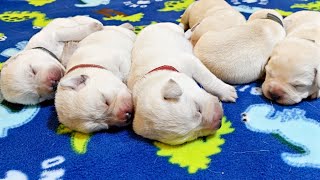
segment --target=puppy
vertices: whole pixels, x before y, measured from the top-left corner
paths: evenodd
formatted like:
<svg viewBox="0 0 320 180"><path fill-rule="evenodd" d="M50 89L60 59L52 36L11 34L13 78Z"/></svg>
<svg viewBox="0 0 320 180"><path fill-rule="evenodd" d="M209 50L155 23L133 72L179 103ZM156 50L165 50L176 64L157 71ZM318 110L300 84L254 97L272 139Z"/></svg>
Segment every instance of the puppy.
<svg viewBox="0 0 320 180"><path fill-rule="evenodd" d="M76 17L64 18L59 18L55 19L39 32L30 39L25 49L20 52L16 55L12 57L4 63L1 73L0 84L1 93L3 94L3 98L10 102L27 105L40 103L40 102L54 98L55 88L58 82L63 75L65 70L64 66L61 64L64 58L65 62L75 48L74 43L69 41L80 41L88 35L102 29L103 25L98 21L89 17L83 16L74 16Z"/></svg>
<svg viewBox="0 0 320 180"><path fill-rule="evenodd" d="M135 110L135 114L133 122L133 128L136 133L146 138L157 140L169 144L179 144L198 138L196 137L205 136L213 133L220 128L223 114L222 108L217 97L210 95L212 94L218 96L221 100L234 102L237 97L235 88L222 82L213 75L192 53L192 46L189 41L185 38L183 29L177 25L172 23L157 23L159 24L150 25L141 31L136 40L132 53L132 68L129 75L128 82L128 86L132 91ZM194 80L200 83L205 89L200 88Z"/></svg>
<svg viewBox="0 0 320 180"><path fill-rule="evenodd" d="M136 36L133 31L133 27L129 24L124 24L120 26L107 26L101 31L93 33L84 39L79 43L78 48L71 57L67 66L67 72L58 85L55 100L56 109L59 121L71 129L86 133L107 129L111 126L123 126L127 125L131 122L133 111L132 98L131 93L125 84L127 79L131 64L131 50Z"/></svg>
<svg viewBox="0 0 320 180"><path fill-rule="evenodd" d="M210 13L215 13L213 12L223 8L230 7L230 5L224 0L202 0L200 1L196 1L191 4L190 4L181 17L181 23L179 24L185 31L191 28L201 21L206 17L210 15ZM212 7L214 11L212 11L211 9Z"/></svg>
<svg viewBox="0 0 320 180"><path fill-rule="evenodd" d="M275 101L280 104L289 105L298 103L304 99L309 97L312 98L319 98L320 94L319 90L320 88L320 19L320 12L306 11L300 11L289 16L284 19L284 23L288 36L275 47L272 53L269 61L266 67L266 77L262 87L263 93L267 98Z"/></svg>
<svg viewBox="0 0 320 180"><path fill-rule="evenodd" d="M184 13L181 18L181 26L185 28L192 27L187 33L187 37L190 38L192 44L195 45L199 38L205 33L209 31L221 31L228 28L235 26L245 24L246 20L244 16L223 0L200 0L202 1L197 1L190 5Z"/></svg>
<svg viewBox="0 0 320 180"><path fill-rule="evenodd" d="M282 25L282 18L280 14L273 10L259 10L252 14L246 24L224 30L220 32L210 31L204 34L197 43L194 48L194 53L212 73L225 82L232 84L242 84L251 82L258 79L264 75L264 68L271 54L273 47L280 41L284 39L285 35L285 31Z"/></svg>

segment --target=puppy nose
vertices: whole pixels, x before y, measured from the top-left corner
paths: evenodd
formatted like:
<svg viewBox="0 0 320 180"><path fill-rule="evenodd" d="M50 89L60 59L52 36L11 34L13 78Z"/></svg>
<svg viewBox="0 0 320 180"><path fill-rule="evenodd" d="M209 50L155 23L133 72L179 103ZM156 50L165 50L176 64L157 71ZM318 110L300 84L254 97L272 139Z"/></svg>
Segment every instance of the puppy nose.
<svg viewBox="0 0 320 180"><path fill-rule="evenodd" d="M129 123L130 123L132 119L132 113L128 112L125 114L126 122Z"/></svg>
<svg viewBox="0 0 320 180"><path fill-rule="evenodd" d="M272 100L279 100L281 96L273 92L269 92L270 96Z"/></svg>

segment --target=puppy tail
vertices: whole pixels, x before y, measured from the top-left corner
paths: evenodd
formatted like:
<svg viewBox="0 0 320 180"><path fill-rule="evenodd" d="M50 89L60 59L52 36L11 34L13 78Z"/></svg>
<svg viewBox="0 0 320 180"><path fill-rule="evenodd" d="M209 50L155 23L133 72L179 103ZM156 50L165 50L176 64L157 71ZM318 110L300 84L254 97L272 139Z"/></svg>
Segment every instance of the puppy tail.
<svg viewBox="0 0 320 180"><path fill-rule="evenodd" d="M179 26L181 26L184 30L185 31L189 29L190 28L189 25L189 18L190 12L192 8L192 6L197 2L192 2L194 3L190 4L183 14L182 14Z"/></svg>

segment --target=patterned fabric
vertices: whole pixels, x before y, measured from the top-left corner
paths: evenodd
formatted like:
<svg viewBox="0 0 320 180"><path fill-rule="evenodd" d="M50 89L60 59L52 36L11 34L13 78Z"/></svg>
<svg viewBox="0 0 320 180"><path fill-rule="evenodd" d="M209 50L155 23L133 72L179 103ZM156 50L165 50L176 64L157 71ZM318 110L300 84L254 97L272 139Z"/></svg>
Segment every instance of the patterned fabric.
<svg viewBox="0 0 320 180"><path fill-rule="evenodd" d="M320 172L320 100L305 101L294 106L281 106L273 104L261 95L261 85L257 82L237 87L239 98L236 103L224 103L225 116L221 129L214 135L179 146L169 146L161 143L148 140L135 135L130 127L122 130L92 134L84 134L72 131L58 123L57 117L52 101L35 106L19 106L6 103L0 104L0 178L17 180L32 179L178 179L186 178L195 179L255 179L259 178L268 179L319 179ZM28 39L37 32L54 18L78 15L88 15L101 21L106 25L115 25L130 21L135 27L137 32L147 25L158 22L170 21L178 23L180 16L192 0L45 0L0 0L0 62L4 62L9 57L23 49ZM301 9L320 10L320 0L227 0L230 4L247 16L259 8L270 8L275 9L285 16Z"/></svg>

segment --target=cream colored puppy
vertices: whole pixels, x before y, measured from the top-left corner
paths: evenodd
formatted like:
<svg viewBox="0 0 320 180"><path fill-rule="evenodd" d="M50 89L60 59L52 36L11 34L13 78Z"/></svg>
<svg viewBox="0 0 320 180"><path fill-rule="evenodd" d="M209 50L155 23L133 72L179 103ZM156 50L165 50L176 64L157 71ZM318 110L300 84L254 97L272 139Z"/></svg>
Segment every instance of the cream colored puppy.
<svg viewBox="0 0 320 180"><path fill-rule="evenodd" d="M276 46L273 51L270 59L266 67L266 78L262 86L263 93L267 98L275 101L281 104L290 105L298 103L303 99L310 97L311 98L319 98L320 94L319 90L320 88L320 40L320 12L306 11L301 11L291 15L284 19L284 23L288 34L287 37Z"/></svg>
<svg viewBox="0 0 320 180"><path fill-rule="evenodd" d="M191 28L197 24L201 21L206 17L210 15L210 13L216 13L214 12L220 9L224 9L227 7L233 8L224 0L199 0L201 1L196 1L189 5L187 9L186 9L184 13L181 17L181 23L178 25L182 26L185 31ZM210 9L213 8L213 10Z"/></svg>
<svg viewBox="0 0 320 180"><path fill-rule="evenodd" d="M259 10L252 14L246 24L224 30L220 32L209 31L202 36L194 48L194 53L212 73L225 82L232 84L242 84L254 81L260 78L264 73L264 68L271 54L273 47L280 41L284 39L285 35L285 31L282 25L282 16L273 10Z"/></svg>
<svg viewBox="0 0 320 180"><path fill-rule="evenodd" d="M71 129L87 133L107 129L111 126L124 126L130 124L133 111L132 98L131 93L125 84L127 79L131 64L131 52L136 35L133 31L133 26L126 24L119 26L107 26L101 31L93 33L84 39L79 43L78 48L71 57L67 66L67 73L61 80L58 87L55 99L55 104L59 121ZM129 26L131 30L127 29Z"/></svg>
<svg viewBox="0 0 320 180"><path fill-rule="evenodd" d="M103 25L98 21L86 16L74 16L76 17L64 18L59 18L55 19L30 39L25 49L12 57L4 63L1 73L0 85L3 98L10 102L28 105L29 104L36 104L46 100L53 99L56 86L61 77L63 76L65 68L61 63L68 58L75 48L70 41L80 41L88 35L102 29Z"/></svg>
<svg viewBox="0 0 320 180"><path fill-rule="evenodd" d="M157 23L159 24L150 25L141 31L134 45L132 53L132 68L128 80L128 87L133 90L133 99L135 110L135 114L133 122L133 128L136 133L146 138L157 140L169 144L180 144L194 139L201 136L205 136L213 133L220 127L223 114L222 109L217 97L212 95L218 96L221 100L234 102L237 97L235 88L222 82L213 75L192 53L192 46L189 41L185 38L183 29L177 25L172 23ZM200 88L195 81L199 82L205 89Z"/></svg>
<svg viewBox="0 0 320 180"><path fill-rule="evenodd" d="M181 24L185 29L189 27L193 28L189 30L186 35L188 39L190 35L191 44L195 45L201 36L205 33L209 31L221 31L228 28L243 24L247 21L244 16L223 0L200 0L202 1L197 1L190 5L184 13L181 18Z"/></svg>

